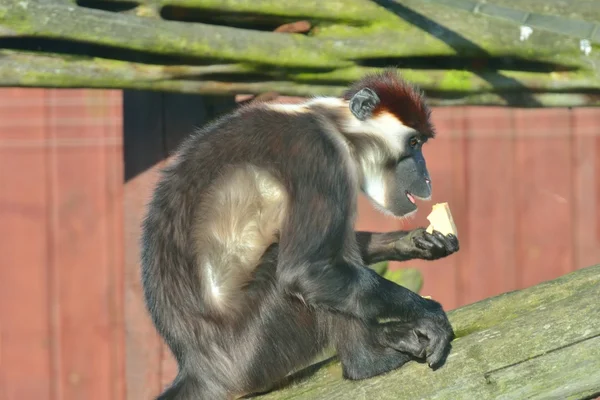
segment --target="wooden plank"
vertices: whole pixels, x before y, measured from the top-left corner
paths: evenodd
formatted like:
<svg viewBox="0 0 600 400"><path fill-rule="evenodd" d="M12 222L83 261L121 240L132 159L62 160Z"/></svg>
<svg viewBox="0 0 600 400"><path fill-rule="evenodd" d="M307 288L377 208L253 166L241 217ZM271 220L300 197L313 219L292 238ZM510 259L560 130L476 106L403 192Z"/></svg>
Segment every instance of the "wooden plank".
<svg viewBox="0 0 600 400"><path fill-rule="evenodd" d="M125 273L125 292L126 354L127 362L126 367L127 399L148 399L158 394L162 388L161 378L162 342L151 321L145 306L141 285L139 257L140 227L151 190L157 180L160 164L139 174L127 182L124 189L125 259L126 268Z"/></svg>
<svg viewBox="0 0 600 400"><path fill-rule="evenodd" d="M600 337L592 337L541 355L532 359L491 372L485 376L487 384L501 388L502 398L507 399L519 399L525 397L529 399L581 399L598 393L598 383L600 379Z"/></svg>
<svg viewBox="0 0 600 400"><path fill-rule="evenodd" d="M127 398L132 400L152 398L162 391L161 373L162 348L160 339L146 309L141 285L140 266L140 228L151 191L158 177L158 171L165 157L165 146L163 108L163 94L147 92L125 91L123 97L125 180L124 194L125 298L126 347L126 366Z"/></svg>
<svg viewBox="0 0 600 400"><path fill-rule="evenodd" d="M600 256L600 163L600 133L598 129L600 125L600 110L596 108L589 109L584 108L571 110L571 115L573 139L572 157L573 167L573 195L574 201L573 206L574 228L574 268L581 268L599 260Z"/></svg>
<svg viewBox="0 0 600 400"><path fill-rule="evenodd" d="M518 277L518 287L526 287L542 281L554 278L571 271L573 267L572 220L572 207L573 201L572 188L570 123L568 109L550 109L546 110L515 110L516 149L515 166L516 184L515 193L518 212L516 230Z"/></svg>
<svg viewBox="0 0 600 400"><path fill-rule="evenodd" d="M117 307L111 286L110 252L106 219L111 217L107 211L106 163L105 152L109 146L120 146L119 138L117 131L105 132L103 128L93 122L89 126L83 118L73 122L72 115L85 116L85 107L83 102L86 92L77 90L63 91L54 90L50 92L49 138L55 141L50 147L50 160L53 216L52 221L52 240L54 269L51 290L51 301L53 305L53 333L54 337L58 388L56 396L62 399L99 399L114 398L113 381L113 332L111 312ZM75 99L83 101L78 106L60 104L65 98L69 104Z"/></svg>
<svg viewBox="0 0 600 400"><path fill-rule="evenodd" d="M452 207L453 218L459 231L458 234L463 239L460 243L461 248L458 253L452 256L454 263L454 280L449 282L453 285L455 292L455 304L451 307L447 307L448 310L464 305L467 301L465 300L463 295L465 286L472 284L467 275L466 280L463 268L468 262L468 256L471 246L471 241L464 239L469 237L468 211L469 207L468 196L468 189L469 185L468 176L468 154L470 142L467 137L467 121L464 107L457 108L449 110L452 116L449 126L449 132L452 132L452 145L450 149L449 157L451 157L452 173L452 181L450 203Z"/></svg>
<svg viewBox="0 0 600 400"><path fill-rule="evenodd" d="M365 398L398 400L405 399L515 399L532 398L583 399L600 391L600 348L597 341L600 336L600 310L597 306L597 300L600 295L599 277L600 265L596 265L530 288L491 298L450 312L449 317L452 324L458 328L460 335L453 343L452 351L442 367L433 371L424 363L411 362L392 372L362 381L349 381L341 378L341 369L338 362L332 362L316 368L304 378L259 398L266 400L291 399L332 399ZM503 372L513 369L524 373L520 380L515 372L512 376ZM482 315L486 317L487 323L481 323ZM544 381L555 377L556 381Z"/></svg>
<svg viewBox="0 0 600 400"><path fill-rule="evenodd" d="M125 204L124 210L125 238L125 292L126 306L125 310L126 336L126 350L127 362L126 369L127 391L127 399L134 399L151 398L159 393L162 389L161 378L162 341L155 330L145 306L141 285L139 254L140 227L150 193L158 177L160 164L139 174L134 178L128 181L124 188Z"/></svg>
<svg viewBox="0 0 600 400"><path fill-rule="evenodd" d="M49 252L47 231L49 207L47 201L47 159L44 149L44 143L46 138L44 101L46 97L46 91L35 89L0 89L0 189L0 238L0 330L0 398L7 400L36 399L42 400L51 399L53 377L51 369L51 353L49 348L48 263Z"/></svg>
<svg viewBox="0 0 600 400"><path fill-rule="evenodd" d="M126 394L125 313L124 286L125 268L124 245L124 172L122 121L122 91L95 91L87 93L86 100L98 100L91 102L86 102L88 113L101 114L105 119L104 130L105 144L106 203L107 207L106 226L106 232L108 245L107 260L109 268L109 297L113 299L110 305L110 324L112 331L112 369L111 378L113 394L111 398L125 400ZM109 145L111 140L115 141L117 145Z"/></svg>
<svg viewBox="0 0 600 400"><path fill-rule="evenodd" d="M460 291L462 304L468 304L493 295L516 289L516 273L514 237L515 233L514 218L515 207L514 200L514 148L512 122L512 111L505 108L483 108L469 107L465 109L469 142L468 151L468 225L467 235L463 237L469 248L460 267L462 282Z"/></svg>

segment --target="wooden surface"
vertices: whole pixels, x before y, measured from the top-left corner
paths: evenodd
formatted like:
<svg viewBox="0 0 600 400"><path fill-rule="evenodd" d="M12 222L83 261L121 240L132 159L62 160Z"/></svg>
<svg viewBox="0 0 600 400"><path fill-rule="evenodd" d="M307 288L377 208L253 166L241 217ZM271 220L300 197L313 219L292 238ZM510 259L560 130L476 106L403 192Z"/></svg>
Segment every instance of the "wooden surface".
<svg viewBox="0 0 600 400"><path fill-rule="evenodd" d="M600 394L600 309L596 306L600 293L600 265L576 271L540 285L490 298L450 312L449 317L458 334L444 366L433 372L425 363L409 363L397 370L363 381L350 381L341 379L341 365L334 359L304 375L280 388L266 395L251 397L257 400L369 399L394 400L433 399L501 399L506 400L537 399L590 399Z"/></svg>
<svg viewBox="0 0 600 400"><path fill-rule="evenodd" d="M74 90L3 89L0 96L0 369L0 398L8 400L51 399L121 400L125 398L123 299L123 172L120 97L119 92Z"/></svg>
<svg viewBox="0 0 600 400"><path fill-rule="evenodd" d="M0 400L42 399L150 399L175 375L174 362L149 322L140 293L138 256L139 228L143 208L156 177L157 163L171 151L187 129L228 108L228 99L215 108L194 96L125 92L126 119L122 122L120 93L88 90L1 89L0 104ZM440 135L424 148L434 187L433 202L449 201L463 246L458 254L443 260L406 262L403 266L420 268L426 280L421 293L438 299L450 310L484 298L537 283L600 262L600 109L527 110L494 108L456 107L434 109L433 115ZM415 219L402 222L381 216L362 197L357 228L384 231L425 225L430 206L425 204ZM121 125L125 125L125 137L121 139Z"/></svg>
<svg viewBox="0 0 600 400"><path fill-rule="evenodd" d="M112 1L106 2L68 0L57 1L30 0L24 9L21 0L5 0L0 3L0 36L6 49L0 49L0 86L57 87L64 88L145 89L215 95L276 91L283 94L301 96L340 94L345 86L368 72L392 65L402 69L403 76L427 90L435 105L508 105L534 107L599 105L600 80L595 70L600 58L597 47L600 36L598 7L589 0L570 2L566 12L564 0L528 0L526 5L488 1L484 5L468 0L341 0L289 2L270 0L169 0ZM303 33L280 32L283 25L308 20L310 24ZM521 36L521 26L532 28L529 35Z"/></svg>

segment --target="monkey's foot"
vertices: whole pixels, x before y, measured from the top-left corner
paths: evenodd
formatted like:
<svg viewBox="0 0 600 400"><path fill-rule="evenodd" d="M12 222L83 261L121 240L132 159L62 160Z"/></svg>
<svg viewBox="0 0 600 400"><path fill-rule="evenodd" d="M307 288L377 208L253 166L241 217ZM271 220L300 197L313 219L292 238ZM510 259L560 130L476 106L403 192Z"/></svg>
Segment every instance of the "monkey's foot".
<svg viewBox="0 0 600 400"><path fill-rule="evenodd" d="M427 342L418 336L411 323L399 322L388 322L382 325L382 334L380 338L381 345L406 353L418 359L425 359L426 353Z"/></svg>
<svg viewBox="0 0 600 400"><path fill-rule="evenodd" d="M380 336L380 342L383 345L408 354L418 359L425 359L431 368L435 369L442 365L451 348L450 342L455 338L454 332L444 311L439 303L433 300L422 298L425 305L419 315L412 321L396 321L388 322L382 325L382 333Z"/></svg>

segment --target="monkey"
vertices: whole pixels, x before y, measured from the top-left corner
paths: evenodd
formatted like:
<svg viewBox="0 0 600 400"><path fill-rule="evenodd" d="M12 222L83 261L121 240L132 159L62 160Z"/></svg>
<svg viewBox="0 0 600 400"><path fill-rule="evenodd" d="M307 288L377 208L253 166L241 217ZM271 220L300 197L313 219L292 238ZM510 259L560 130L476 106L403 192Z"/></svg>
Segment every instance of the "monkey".
<svg viewBox="0 0 600 400"><path fill-rule="evenodd" d="M358 197L362 192L379 211L394 218L407 218L418 211L417 201L431 200L432 186L422 146L436 135L424 92L401 77L392 67L357 79L338 97L314 96L299 104L253 101L213 120L190 134L180 145L154 187L141 228L141 276L145 304L156 330L168 345L178 365L178 374L156 399L229 399L269 390L274 384L310 362L326 348L333 348L341 364L344 379L360 380L387 373L413 360L425 360L433 370L442 366L455 335L442 305L382 277L369 266L382 260L441 259L459 251L458 237L420 228L406 231L380 232L354 231Z"/></svg>

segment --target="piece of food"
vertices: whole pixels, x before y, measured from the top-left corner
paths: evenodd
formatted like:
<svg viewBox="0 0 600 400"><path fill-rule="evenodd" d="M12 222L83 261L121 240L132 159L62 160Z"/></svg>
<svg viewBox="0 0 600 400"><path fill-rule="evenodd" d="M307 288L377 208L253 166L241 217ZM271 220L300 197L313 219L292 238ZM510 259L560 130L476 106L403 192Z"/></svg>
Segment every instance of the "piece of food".
<svg viewBox="0 0 600 400"><path fill-rule="evenodd" d="M457 237L457 230L452 217L448 203L439 203L433 205L431 213L428 215L427 219L429 220L430 224L426 230L429 234L435 229L445 235L452 233Z"/></svg>

